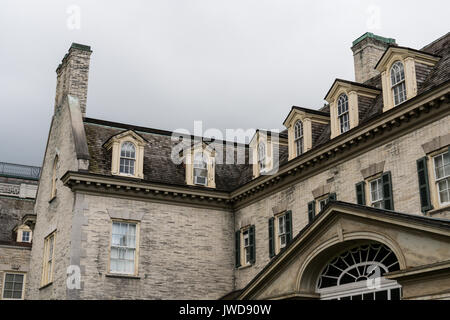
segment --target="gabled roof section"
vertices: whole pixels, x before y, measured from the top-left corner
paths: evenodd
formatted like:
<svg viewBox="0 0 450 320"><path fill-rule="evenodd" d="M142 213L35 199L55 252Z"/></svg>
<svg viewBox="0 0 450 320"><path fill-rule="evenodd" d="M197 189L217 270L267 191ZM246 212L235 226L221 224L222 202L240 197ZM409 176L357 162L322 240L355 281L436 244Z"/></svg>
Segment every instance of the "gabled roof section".
<svg viewBox="0 0 450 320"><path fill-rule="evenodd" d="M290 111L287 116L283 122L283 125L287 127L289 123L293 116L297 113L302 113L327 118L329 119L331 113L318 110L307 108L295 106L292 106Z"/></svg>
<svg viewBox="0 0 450 320"><path fill-rule="evenodd" d="M380 72L382 72L386 64L394 54L406 54L409 56L413 57L422 61L434 64L441 58L441 56L428 52L400 46L389 46L379 60L375 66L375 69Z"/></svg>
<svg viewBox="0 0 450 320"><path fill-rule="evenodd" d="M142 144L148 143L148 141L143 137L139 134L133 130L126 130L122 132L114 135L109 138L103 145L105 148L109 149L111 146L112 142L119 140L125 137L130 136L136 141Z"/></svg>
<svg viewBox="0 0 450 320"><path fill-rule="evenodd" d="M330 100L339 89L343 87L348 89L366 93L374 95L378 95L381 91L380 89L371 85L345 80L337 78L333 83L333 84L327 93L324 99L328 102L330 102Z"/></svg>
<svg viewBox="0 0 450 320"><path fill-rule="evenodd" d="M313 221L302 229L292 240L288 245L284 248L242 289L242 292L238 299L245 299L249 289L258 283L262 283L270 277L276 265L280 265L284 260L289 258L289 256L296 248L300 248L310 235L316 234L319 228L326 224L331 218L337 214L355 216L365 219L380 221L404 226L406 225L410 228L423 232L427 231L450 237L450 220L434 218L404 213L381 209L339 201L330 201L320 213L315 217Z"/></svg>

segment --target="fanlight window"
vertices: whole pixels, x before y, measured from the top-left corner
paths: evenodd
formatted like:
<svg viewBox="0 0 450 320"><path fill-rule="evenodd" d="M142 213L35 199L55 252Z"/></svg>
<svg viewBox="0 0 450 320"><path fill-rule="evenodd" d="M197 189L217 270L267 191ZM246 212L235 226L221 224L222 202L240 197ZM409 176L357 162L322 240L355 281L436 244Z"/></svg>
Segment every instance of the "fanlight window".
<svg viewBox="0 0 450 320"><path fill-rule="evenodd" d="M260 142L258 146L258 158L259 170L262 171L265 169L266 155L266 147L264 142Z"/></svg>
<svg viewBox="0 0 450 320"><path fill-rule="evenodd" d="M399 263L394 253L387 246L377 243L357 246L341 254L328 263L320 274L317 285L317 289L321 296L321 299L346 300L399 300L401 295L401 286L394 280L388 280L382 276L386 273L399 270Z"/></svg>
<svg viewBox="0 0 450 320"><path fill-rule="evenodd" d="M120 173L123 174L134 175L135 171L136 153L135 145L133 143L129 142L124 142L126 143L123 143L121 148L120 163Z"/></svg>
<svg viewBox="0 0 450 320"><path fill-rule="evenodd" d="M394 101L394 106L395 106L401 103L406 100L406 92L405 77L403 64L399 61L398 61L393 64L393 65L391 69L391 82L392 90Z"/></svg>
<svg viewBox="0 0 450 320"><path fill-rule="evenodd" d="M341 133L343 133L349 130L350 129L349 120L348 99L347 95L342 93L339 97L338 102L338 114L340 129Z"/></svg>
<svg viewBox="0 0 450 320"><path fill-rule="evenodd" d="M197 153L194 158L194 184L201 185L207 185L207 160L205 156L201 153Z"/></svg>
<svg viewBox="0 0 450 320"><path fill-rule="evenodd" d="M304 146L303 139L303 128L302 123L300 120L296 122L294 129L294 137L296 148L296 155L298 156L302 154L303 152L303 144Z"/></svg>

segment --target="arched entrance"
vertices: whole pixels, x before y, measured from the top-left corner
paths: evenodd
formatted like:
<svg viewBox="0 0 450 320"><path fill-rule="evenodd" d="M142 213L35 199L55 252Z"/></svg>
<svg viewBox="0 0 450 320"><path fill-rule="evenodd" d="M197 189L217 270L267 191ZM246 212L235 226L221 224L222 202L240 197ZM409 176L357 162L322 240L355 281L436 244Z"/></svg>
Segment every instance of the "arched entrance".
<svg viewBox="0 0 450 320"><path fill-rule="evenodd" d="M316 292L320 293L320 298L326 300L399 300L401 296L401 286L395 281L384 278L383 274L401 269L398 260L393 251L385 245L380 243L371 242L356 245L339 253L326 263L319 275L316 286Z"/></svg>

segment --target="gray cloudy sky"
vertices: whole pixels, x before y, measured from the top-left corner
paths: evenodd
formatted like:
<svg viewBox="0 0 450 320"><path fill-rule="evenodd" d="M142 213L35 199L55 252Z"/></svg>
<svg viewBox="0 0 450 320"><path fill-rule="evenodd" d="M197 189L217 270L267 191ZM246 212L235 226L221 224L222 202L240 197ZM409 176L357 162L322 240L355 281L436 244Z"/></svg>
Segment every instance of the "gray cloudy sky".
<svg viewBox="0 0 450 320"><path fill-rule="evenodd" d="M367 31L396 39L399 45L420 48L450 30L448 15L450 5L448 1L356 1L219 0L87 1L45 1L1 0L0 8L0 161L41 166L53 109L56 81L55 69L72 42L90 45L92 50L87 109L89 117L170 130L181 128L193 130L193 120L203 120L204 128L282 128L282 122L293 104L318 109L324 104L323 98L335 78L354 79L351 42ZM71 29L70 8L80 9L80 28Z"/></svg>

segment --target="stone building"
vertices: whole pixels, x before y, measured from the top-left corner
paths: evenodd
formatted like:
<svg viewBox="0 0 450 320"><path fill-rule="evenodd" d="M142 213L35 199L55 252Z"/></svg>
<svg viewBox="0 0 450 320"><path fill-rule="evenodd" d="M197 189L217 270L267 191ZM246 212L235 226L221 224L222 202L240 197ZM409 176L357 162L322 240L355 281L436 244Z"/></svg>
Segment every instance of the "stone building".
<svg viewBox="0 0 450 320"><path fill-rule="evenodd" d="M286 129L280 133L258 130L248 145L203 138L87 117L87 89L91 48L74 43L58 68L55 106L34 210L36 214L26 299L219 299L450 299L450 104L450 33L419 49L398 46L395 40L366 33L352 43L356 81L335 79L325 97L327 104L318 110L293 106L282 123Z"/></svg>
<svg viewBox="0 0 450 320"><path fill-rule="evenodd" d="M23 299L25 296L25 289L30 265L29 265L31 253L32 229L36 220L33 208L40 171L40 167L34 167L0 162L0 294L0 299Z"/></svg>

